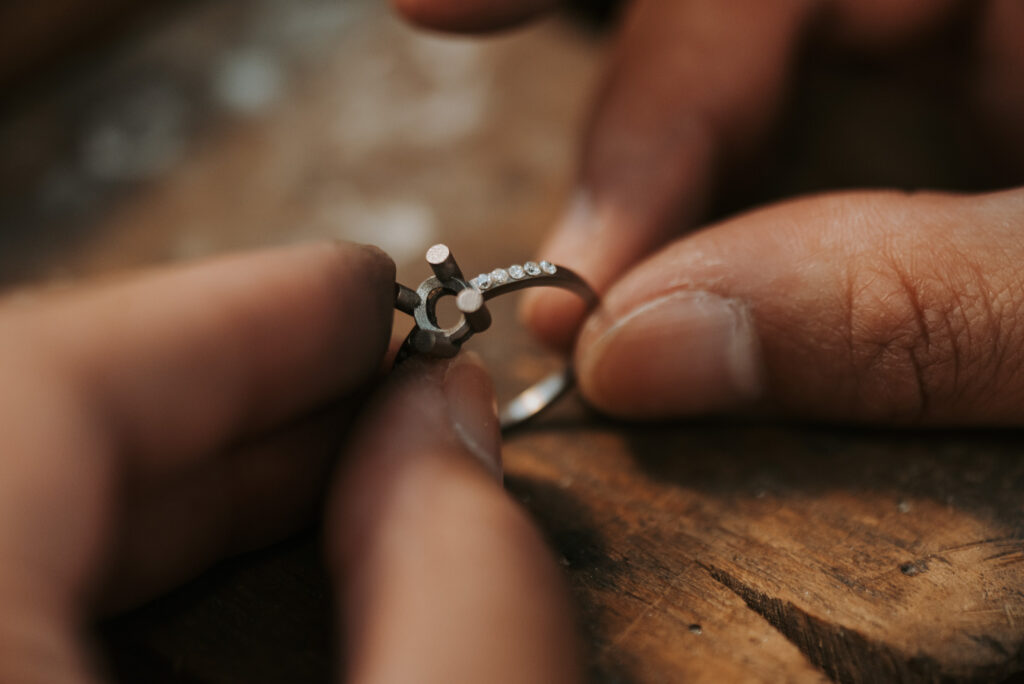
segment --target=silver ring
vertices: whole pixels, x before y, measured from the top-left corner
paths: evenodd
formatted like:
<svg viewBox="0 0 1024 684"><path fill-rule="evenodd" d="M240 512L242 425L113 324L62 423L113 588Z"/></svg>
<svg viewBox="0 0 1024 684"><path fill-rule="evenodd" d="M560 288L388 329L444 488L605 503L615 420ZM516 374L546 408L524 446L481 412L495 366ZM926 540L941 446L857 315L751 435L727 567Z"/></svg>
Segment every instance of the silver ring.
<svg viewBox="0 0 1024 684"><path fill-rule="evenodd" d="M422 282L416 290L395 283L395 308L414 317L415 325L404 341L395 360L395 366L415 354L446 358L454 357L469 338L491 326L491 316L484 302L500 295L531 287L557 287L571 291L583 299L588 311L596 306L598 298L593 289L579 276L568 268L543 261L518 264L480 274L467 282L447 245L436 244L427 251L426 260L435 274ZM572 386L574 377L568 363L564 369L551 374L519 394L500 409L499 416L502 429L514 427L536 416L550 406ZM438 324L436 313L437 300L444 296L454 296L462 318L451 327L443 328Z"/></svg>

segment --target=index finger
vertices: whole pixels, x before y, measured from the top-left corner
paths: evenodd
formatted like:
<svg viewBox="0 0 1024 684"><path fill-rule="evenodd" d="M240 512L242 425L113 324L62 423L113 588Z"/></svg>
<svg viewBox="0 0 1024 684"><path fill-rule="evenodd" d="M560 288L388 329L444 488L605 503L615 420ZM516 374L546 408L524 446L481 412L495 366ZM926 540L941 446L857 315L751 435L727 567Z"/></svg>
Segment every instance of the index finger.
<svg viewBox="0 0 1024 684"><path fill-rule="evenodd" d="M571 267L602 293L628 268L703 214L722 166L753 144L768 127L779 104L804 27L817 4L798 0L771 0L660 2L656 0L637 0L629 6L608 73L593 108L583 142L575 198L539 253L547 260ZM540 339L556 348L569 349L584 315L578 302L562 293L531 295L523 298L523 316Z"/></svg>
<svg viewBox="0 0 1024 684"><path fill-rule="evenodd" d="M43 294L0 306L0 343L7 359L19 359L22 368L39 368L66 384L101 432L101 438L113 453L131 453L134 465L146 468L180 466L301 415L366 382L377 369L389 338L393 301L394 265L379 249L348 244L328 243L290 247L221 258L61 294Z"/></svg>

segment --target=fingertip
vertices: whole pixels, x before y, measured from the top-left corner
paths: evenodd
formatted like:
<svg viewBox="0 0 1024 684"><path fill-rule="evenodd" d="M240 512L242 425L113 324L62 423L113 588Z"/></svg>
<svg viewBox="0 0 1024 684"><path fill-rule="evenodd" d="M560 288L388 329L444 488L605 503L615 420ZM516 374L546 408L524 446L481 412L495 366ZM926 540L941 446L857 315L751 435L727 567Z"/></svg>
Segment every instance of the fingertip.
<svg viewBox="0 0 1024 684"><path fill-rule="evenodd" d="M396 264L388 254L375 245L335 241L333 245L336 254L341 260L339 273L350 277L353 270L358 270L358 277L365 279L367 291L378 295L378 299L387 299L389 311L393 304L393 294L396 271Z"/></svg>
<svg viewBox="0 0 1024 684"><path fill-rule="evenodd" d="M598 369L603 365L604 351L601 347L601 341L613 324L613 320L607 310L599 309L583 323L573 351L573 367L577 386L581 395L590 406L604 413L615 414L615 406L607 400L608 395Z"/></svg>
<svg viewBox="0 0 1024 684"><path fill-rule="evenodd" d="M572 348L576 333L583 321L585 313L585 306L579 298L569 293L550 289L538 290L525 294L519 307L519 317L523 323L543 345L557 352L568 353Z"/></svg>
<svg viewBox="0 0 1024 684"><path fill-rule="evenodd" d="M367 472L377 472L385 463L399 469L413 459L435 456L475 463L497 481L501 482L501 440L494 389L489 374L477 355L467 351L448 361L415 357L401 363L366 412L352 445L353 462L358 467L365 463Z"/></svg>
<svg viewBox="0 0 1024 684"><path fill-rule="evenodd" d="M599 293L622 265L615 263L614 250L606 250L609 236L613 238L619 227L614 219L614 212L600 211L595 207L590 192L581 189L574 193L561 219L557 221L550 237L540 251L541 255L553 264L570 268ZM554 350L565 353L570 351L586 313L586 306L577 295L550 288L529 290L522 299L519 308L519 317L541 343Z"/></svg>
<svg viewBox="0 0 1024 684"><path fill-rule="evenodd" d="M341 241L334 243L344 250L350 249L361 254L371 268L377 269L382 271L393 277L396 267L394 260L382 249L376 245L363 243L354 243Z"/></svg>
<svg viewBox="0 0 1024 684"><path fill-rule="evenodd" d="M679 290L636 304L617 316L599 315L589 321L580 339L576 365L581 391L590 403L601 410L624 417L660 418L704 413L737 408L758 398L763 391L763 375L759 341L748 307L742 302L705 291Z"/></svg>
<svg viewBox="0 0 1024 684"><path fill-rule="evenodd" d="M375 358L380 359L385 355L390 339L393 319L396 266L392 258L380 248L374 245L343 242L334 242L334 253L338 261L332 268L337 287L336 294L341 305L349 309L350 322L348 328L348 337L367 337ZM343 316L342 306L338 306L338 315Z"/></svg>
<svg viewBox="0 0 1024 684"><path fill-rule="evenodd" d="M502 482L503 476L501 450L501 436L497 402L492 379L478 355L472 352L464 352L448 364L443 381L444 393L448 403L448 412L452 429L466 451L482 464L498 483Z"/></svg>
<svg viewBox="0 0 1024 684"><path fill-rule="evenodd" d="M465 23L466 19L453 10L448 3L431 0L392 0L392 5L396 11L408 21L417 26L437 30L457 30Z"/></svg>
<svg viewBox="0 0 1024 684"><path fill-rule="evenodd" d="M353 243L339 240L329 240L301 243L281 249L270 249L250 255L230 256L245 270L254 275L261 264L265 270L263 283L269 282L269 273L273 264L280 264L278 271L282 283L274 290L276 294L294 289L296 298L300 293L299 285L319 284L319 292L308 291L304 293L307 300L315 296L327 306L334 306L339 310L348 309L358 316L366 329L380 329L379 320L385 313L388 320L386 328L390 332L390 321L393 302L396 265L389 255L374 245ZM245 262L252 257L262 262L259 266L256 261ZM373 316L372 322L364 316ZM324 297L333 298L329 303Z"/></svg>
<svg viewBox="0 0 1024 684"><path fill-rule="evenodd" d="M267 291L263 298L287 313L287 319L282 315L277 322L280 336L284 339L286 325L303 324L302 328L293 330L290 337L296 344L317 345L323 359L333 360L354 373L345 377L368 377L370 361L374 364L385 353L393 317L395 264L387 254L375 246L336 241L323 241L295 247L297 254L289 261L280 258L276 250L266 250L262 278L255 266L249 269L249 278ZM271 271L270 265L275 263L281 264Z"/></svg>
<svg viewBox="0 0 1024 684"><path fill-rule="evenodd" d="M463 0L459 2L452 2L448 0L392 0L392 4L396 11L409 21L420 27L441 31L470 33L492 31L515 26L528 20L557 4L557 0Z"/></svg>
<svg viewBox="0 0 1024 684"><path fill-rule="evenodd" d="M954 0L931 0L924 2L917 0L856 0L833 3L828 7L823 17L826 30L830 30L839 41L868 50L890 50L906 44L910 40L934 32L955 15L959 4Z"/></svg>

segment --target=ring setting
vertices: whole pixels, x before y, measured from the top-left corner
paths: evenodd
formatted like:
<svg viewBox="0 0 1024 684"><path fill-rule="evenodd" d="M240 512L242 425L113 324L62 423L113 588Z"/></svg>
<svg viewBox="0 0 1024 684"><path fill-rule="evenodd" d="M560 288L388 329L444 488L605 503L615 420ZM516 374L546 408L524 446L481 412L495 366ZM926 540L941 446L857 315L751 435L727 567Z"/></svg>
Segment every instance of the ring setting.
<svg viewBox="0 0 1024 684"><path fill-rule="evenodd" d="M597 303L597 295L587 283L570 269L544 261L529 261L482 273L469 280L465 279L449 248L440 243L427 250L426 259L434 274L414 289L395 283L395 308L413 317L415 324L399 350L395 365L414 355L452 358L473 335L487 330L491 324L491 316L485 301L501 295L531 287L555 287L571 291L581 297L590 311ZM511 400L499 412L502 428L507 429L520 424L540 413L566 392L574 382L571 370L567 365L565 369L549 375ZM454 296L461 318L451 327L442 327L438 322L436 310L438 300L446 296Z"/></svg>

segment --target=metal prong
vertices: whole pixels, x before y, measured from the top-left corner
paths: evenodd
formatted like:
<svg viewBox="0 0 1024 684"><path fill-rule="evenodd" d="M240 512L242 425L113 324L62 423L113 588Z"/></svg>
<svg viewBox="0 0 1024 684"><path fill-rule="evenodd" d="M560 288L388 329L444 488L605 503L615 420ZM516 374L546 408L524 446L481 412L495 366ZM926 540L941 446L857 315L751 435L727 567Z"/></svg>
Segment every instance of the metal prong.
<svg viewBox="0 0 1024 684"><path fill-rule="evenodd" d="M445 244L436 244L429 248L426 254L426 259L437 278L443 282L455 278L462 280L463 276L460 269L451 253L450 249Z"/></svg>
<svg viewBox="0 0 1024 684"><path fill-rule="evenodd" d="M413 344L417 352L426 355L438 357L449 358L454 357L458 352L458 347L451 343L445 335L441 333L422 329L417 329L413 339Z"/></svg>
<svg viewBox="0 0 1024 684"><path fill-rule="evenodd" d="M417 292L396 282L395 287L395 307L406 314L413 315L416 308L420 305L421 301Z"/></svg>
<svg viewBox="0 0 1024 684"><path fill-rule="evenodd" d="M482 294L473 287L461 290L456 297L456 305L459 311L463 313L471 330L476 333L486 330L491 324L492 318L484 302Z"/></svg>

